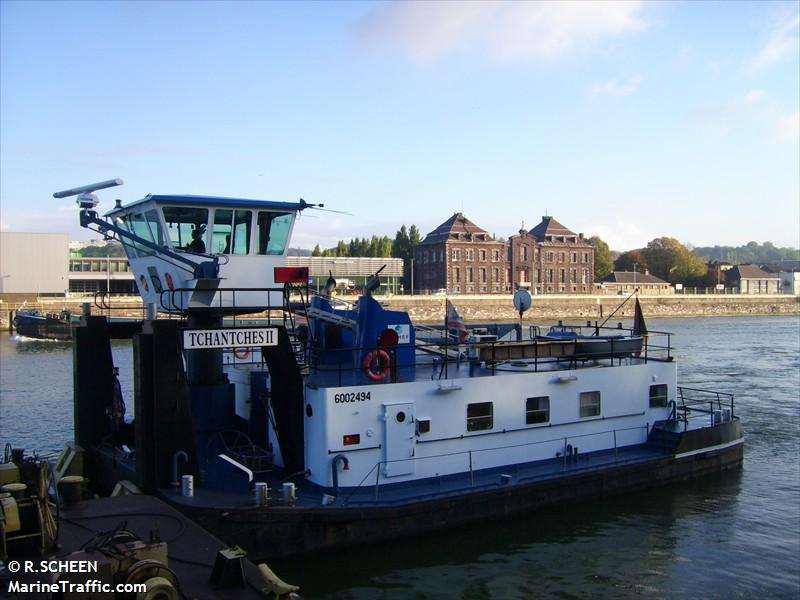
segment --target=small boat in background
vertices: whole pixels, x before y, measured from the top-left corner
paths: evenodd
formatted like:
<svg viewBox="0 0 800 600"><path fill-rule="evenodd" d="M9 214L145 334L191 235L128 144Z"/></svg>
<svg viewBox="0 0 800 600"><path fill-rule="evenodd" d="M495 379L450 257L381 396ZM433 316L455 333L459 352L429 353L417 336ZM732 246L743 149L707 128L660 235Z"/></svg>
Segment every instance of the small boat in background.
<svg viewBox="0 0 800 600"><path fill-rule="evenodd" d="M80 321L79 317L73 315L65 309L59 313L43 314L37 309L20 309L16 314L13 320L13 327L18 335L31 338L64 341L70 341L72 337L71 330L72 324Z"/></svg>

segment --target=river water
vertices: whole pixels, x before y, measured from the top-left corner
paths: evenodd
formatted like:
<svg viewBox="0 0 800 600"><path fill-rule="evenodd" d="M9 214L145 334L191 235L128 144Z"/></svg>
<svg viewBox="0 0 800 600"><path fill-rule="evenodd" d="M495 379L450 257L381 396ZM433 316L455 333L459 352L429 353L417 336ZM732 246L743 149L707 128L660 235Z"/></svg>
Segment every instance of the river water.
<svg viewBox="0 0 800 600"><path fill-rule="evenodd" d="M742 470L620 497L543 511L521 518L376 546L271 564L285 580L301 584L304 597L342 600L604 598L800 598L800 317L691 318L648 321L649 329L674 332L681 385L733 392L746 435L745 460ZM72 354L68 343L21 341L0 333L0 441L48 452L58 451L72 434ZM129 409L132 400L131 343L118 342L113 350Z"/></svg>

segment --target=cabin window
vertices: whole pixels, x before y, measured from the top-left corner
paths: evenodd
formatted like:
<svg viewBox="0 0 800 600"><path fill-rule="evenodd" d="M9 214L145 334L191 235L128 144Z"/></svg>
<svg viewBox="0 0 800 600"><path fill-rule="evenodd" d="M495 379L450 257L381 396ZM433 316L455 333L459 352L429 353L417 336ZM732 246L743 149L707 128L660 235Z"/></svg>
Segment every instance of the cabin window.
<svg viewBox="0 0 800 600"><path fill-rule="evenodd" d="M251 226L252 222L252 212L247 210L216 209L214 216L214 224L212 238L211 254L223 254L246 255L249 251Z"/></svg>
<svg viewBox="0 0 800 600"><path fill-rule="evenodd" d="M128 215L126 222L129 229L132 234L148 242L155 243L152 232L145 219L144 213L137 213ZM152 255L156 252L153 249L136 242L132 242L138 256L145 256Z"/></svg>
<svg viewBox="0 0 800 600"><path fill-rule="evenodd" d="M178 250L185 250L192 241L192 231L197 228L204 232L208 222L209 213L208 209L203 208L183 207L177 207L163 206L162 212L172 248Z"/></svg>
<svg viewBox="0 0 800 600"><path fill-rule="evenodd" d="M487 430L493 427L493 402L483 402L481 403L467 404L467 432Z"/></svg>
<svg viewBox="0 0 800 600"><path fill-rule="evenodd" d="M160 219L157 211L154 209L145 212L145 218L151 232L151 236L156 244L160 246L164 246L164 237Z"/></svg>
<svg viewBox="0 0 800 600"><path fill-rule="evenodd" d="M544 423L549 421L549 396L544 396L540 397L527 398L526 403L526 424Z"/></svg>
<svg viewBox="0 0 800 600"><path fill-rule="evenodd" d="M667 384L658 384L656 385L651 385L649 389L649 403L650 407L667 407L667 400L668 388Z"/></svg>
<svg viewBox="0 0 800 600"><path fill-rule="evenodd" d="M252 223L252 212L248 210L237 210L234 212L233 231L233 242L231 248L231 253L239 255L244 255L249 253Z"/></svg>
<svg viewBox="0 0 800 600"><path fill-rule="evenodd" d="M598 416L600 415L601 399L601 395L599 391L580 392L580 418Z"/></svg>
<svg viewBox="0 0 800 600"><path fill-rule="evenodd" d="M259 211L257 221L257 253L264 255L283 255L285 251L288 240L293 218L292 213L279 213Z"/></svg>

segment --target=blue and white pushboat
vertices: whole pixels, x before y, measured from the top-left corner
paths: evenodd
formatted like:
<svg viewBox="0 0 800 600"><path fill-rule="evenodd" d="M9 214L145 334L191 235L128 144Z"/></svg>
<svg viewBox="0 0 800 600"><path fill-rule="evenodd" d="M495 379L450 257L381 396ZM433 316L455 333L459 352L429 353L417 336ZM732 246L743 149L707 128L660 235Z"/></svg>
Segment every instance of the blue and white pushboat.
<svg viewBox="0 0 800 600"><path fill-rule="evenodd" d="M511 336L474 335L465 342L444 330L420 332L405 312L387 309L372 296L379 282L374 277L355 306L344 306L325 294L309 295L307 271L283 267L295 216L312 205L196 196L151 195L98 217L91 198L82 201L82 223L123 241L143 299L170 318L144 320L134 334L135 420L116 430L108 416L116 390L109 340L124 334L103 317L89 317L74 332L76 441L87 454L91 480L109 488L120 479L131 479L143 490L160 495L229 543L236 543L258 557L274 557L379 541L534 511L539 507L635 490L739 466L743 455L743 432L730 395L679 387L670 334L617 327L607 331L596 324L584 334L543 335L513 327ZM188 476L195 482L192 493L181 493L179 483ZM242 322L241 315L258 311L261 321ZM76 193L89 194L98 186L87 186Z"/></svg>

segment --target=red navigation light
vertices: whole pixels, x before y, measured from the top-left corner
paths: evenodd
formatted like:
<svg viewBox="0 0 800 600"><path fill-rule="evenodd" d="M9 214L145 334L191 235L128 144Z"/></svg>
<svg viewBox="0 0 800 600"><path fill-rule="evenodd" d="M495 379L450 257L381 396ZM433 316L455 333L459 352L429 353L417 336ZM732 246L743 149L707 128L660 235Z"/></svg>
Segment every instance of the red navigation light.
<svg viewBox="0 0 800 600"><path fill-rule="evenodd" d="M355 445L360 444L360 434L350 434L343 436L343 445L347 446L350 445Z"/></svg>
<svg viewBox="0 0 800 600"><path fill-rule="evenodd" d="M308 267L274 267L274 279L276 284L297 283L307 284L309 277L309 271Z"/></svg>

